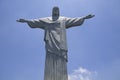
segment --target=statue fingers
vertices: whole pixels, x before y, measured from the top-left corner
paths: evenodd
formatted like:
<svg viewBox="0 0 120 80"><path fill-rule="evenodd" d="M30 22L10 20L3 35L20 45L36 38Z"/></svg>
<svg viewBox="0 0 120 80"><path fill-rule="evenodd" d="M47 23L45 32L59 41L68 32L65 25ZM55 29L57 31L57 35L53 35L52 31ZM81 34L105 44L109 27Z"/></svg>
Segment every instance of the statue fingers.
<svg viewBox="0 0 120 80"><path fill-rule="evenodd" d="M27 20L23 19L20 19L15 21L19 22L25 22Z"/></svg>

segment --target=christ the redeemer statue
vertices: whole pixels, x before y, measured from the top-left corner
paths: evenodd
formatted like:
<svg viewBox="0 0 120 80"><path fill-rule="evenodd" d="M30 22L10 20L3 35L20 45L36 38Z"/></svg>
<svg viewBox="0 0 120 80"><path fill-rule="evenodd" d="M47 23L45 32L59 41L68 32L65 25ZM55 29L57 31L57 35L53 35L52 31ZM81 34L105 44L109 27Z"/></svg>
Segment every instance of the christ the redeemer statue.
<svg viewBox="0 0 120 80"><path fill-rule="evenodd" d="M16 20L19 22L26 23L32 28L40 28L44 30L45 32L44 38L46 51L46 58L45 65L44 80L68 80L67 67L67 61L68 61L67 57L67 53L68 49L67 48L66 33L66 29L76 26L79 26L83 24L84 20L89 19L95 16L90 14L84 17L78 18L71 18L59 16L59 9L58 7L54 7L52 11L52 17L49 17L37 19L30 20L22 19Z"/></svg>

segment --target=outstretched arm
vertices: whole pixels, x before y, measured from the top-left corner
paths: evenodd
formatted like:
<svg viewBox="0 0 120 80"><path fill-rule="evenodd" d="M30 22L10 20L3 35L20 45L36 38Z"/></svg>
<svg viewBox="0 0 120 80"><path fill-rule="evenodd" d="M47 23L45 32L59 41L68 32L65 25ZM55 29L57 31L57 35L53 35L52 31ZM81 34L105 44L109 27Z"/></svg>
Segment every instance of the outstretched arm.
<svg viewBox="0 0 120 80"><path fill-rule="evenodd" d="M36 19L30 20L24 19L20 19L15 21L18 21L16 22L26 23L32 28L40 28L44 29L44 25L45 21L44 19Z"/></svg>
<svg viewBox="0 0 120 80"><path fill-rule="evenodd" d="M75 27L73 26L78 26L82 25L85 20L85 19L89 19L94 17L96 15L93 15L89 14L89 15L79 18L66 18L66 23L65 21L66 25L66 28Z"/></svg>

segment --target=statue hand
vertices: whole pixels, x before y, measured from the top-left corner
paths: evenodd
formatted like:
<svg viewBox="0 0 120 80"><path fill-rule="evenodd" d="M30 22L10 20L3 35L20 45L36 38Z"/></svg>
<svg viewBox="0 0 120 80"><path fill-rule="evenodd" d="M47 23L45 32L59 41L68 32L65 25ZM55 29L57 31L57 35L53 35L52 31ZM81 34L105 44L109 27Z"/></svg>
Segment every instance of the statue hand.
<svg viewBox="0 0 120 80"><path fill-rule="evenodd" d="M18 22L22 22L23 23L28 21L24 19L15 20Z"/></svg>
<svg viewBox="0 0 120 80"><path fill-rule="evenodd" d="M92 15L90 14L86 16L85 15L84 19L89 19L94 17L96 15Z"/></svg>

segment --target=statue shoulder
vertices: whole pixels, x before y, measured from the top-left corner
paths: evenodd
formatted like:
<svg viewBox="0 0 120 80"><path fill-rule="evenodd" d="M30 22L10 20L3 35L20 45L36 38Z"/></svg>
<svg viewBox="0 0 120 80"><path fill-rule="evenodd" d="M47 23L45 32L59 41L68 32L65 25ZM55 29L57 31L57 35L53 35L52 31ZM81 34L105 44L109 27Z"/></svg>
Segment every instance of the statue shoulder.
<svg viewBox="0 0 120 80"><path fill-rule="evenodd" d="M49 17L46 17L42 18L38 18L38 20L47 20L51 18Z"/></svg>
<svg viewBox="0 0 120 80"><path fill-rule="evenodd" d="M61 20L65 20L67 18L63 16L60 16L59 19Z"/></svg>
<svg viewBox="0 0 120 80"><path fill-rule="evenodd" d="M39 21L46 22L47 21L51 18L49 17L43 17L45 18L40 18L34 19L32 20Z"/></svg>

